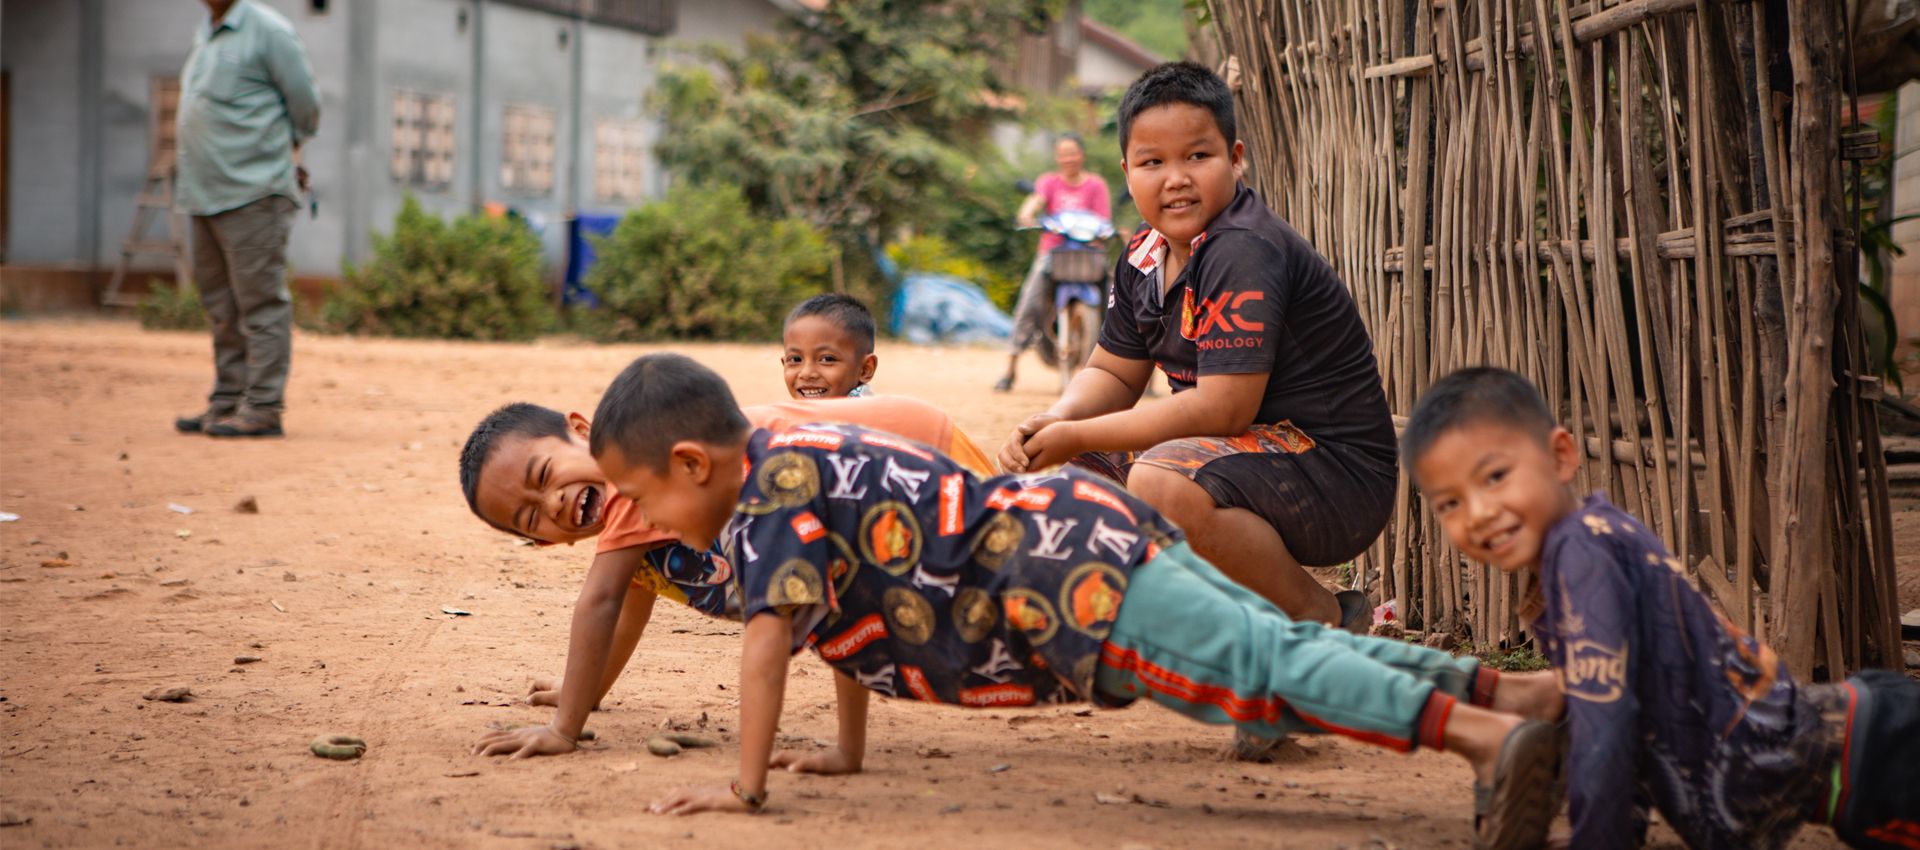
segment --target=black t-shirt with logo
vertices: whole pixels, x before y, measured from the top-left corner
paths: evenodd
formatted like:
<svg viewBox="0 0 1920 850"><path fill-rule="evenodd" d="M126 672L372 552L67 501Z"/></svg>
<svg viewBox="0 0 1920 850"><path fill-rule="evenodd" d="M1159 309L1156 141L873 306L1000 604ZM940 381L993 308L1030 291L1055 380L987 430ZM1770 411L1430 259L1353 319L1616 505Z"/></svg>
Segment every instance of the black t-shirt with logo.
<svg viewBox="0 0 1920 850"><path fill-rule="evenodd" d="M1323 257L1246 186L1240 186L1231 202L1194 241L1189 261L1170 288L1162 278L1168 239L1144 224L1131 240L1125 259L1117 265L1100 344L1112 354L1129 359L1154 361L1167 375L1174 393L1193 388L1200 376L1268 372L1269 378L1254 422L1267 425L1287 420L1316 440L1356 447L1391 465L1396 459L1395 437L1370 338L1350 294Z"/></svg>

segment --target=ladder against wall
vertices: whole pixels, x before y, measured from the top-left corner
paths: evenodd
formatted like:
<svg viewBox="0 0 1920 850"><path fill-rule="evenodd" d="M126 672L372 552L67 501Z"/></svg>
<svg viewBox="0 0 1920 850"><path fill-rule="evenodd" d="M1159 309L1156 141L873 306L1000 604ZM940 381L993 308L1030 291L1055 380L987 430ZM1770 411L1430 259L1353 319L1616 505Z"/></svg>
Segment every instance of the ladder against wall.
<svg viewBox="0 0 1920 850"><path fill-rule="evenodd" d="M154 77L150 85L149 136L149 168L141 189L135 196L135 213L130 231L123 243L108 286L101 296L105 306L135 306L141 298L121 291L135 257L167 257L174 268L176 287L189 285L191 273L187 252L185 216L172 210L176 158L175 116L181 91L176 77ZM155 224L164 224L164 236L148 236Z"/></svg>

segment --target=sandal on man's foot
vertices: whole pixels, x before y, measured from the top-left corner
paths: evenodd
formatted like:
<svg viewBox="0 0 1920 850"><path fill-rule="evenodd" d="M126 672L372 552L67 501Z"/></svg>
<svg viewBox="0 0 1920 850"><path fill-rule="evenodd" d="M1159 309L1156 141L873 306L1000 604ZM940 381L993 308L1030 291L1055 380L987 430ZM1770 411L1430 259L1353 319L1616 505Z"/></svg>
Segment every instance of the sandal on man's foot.
<svg viewBox="0 0 1920 850"><path fill-rule="evenodd" d="M1562 802L1557 782L1561 757L1560 731L1555 725L1529 720L1521 723L1508 733L1496 758L1493 783L1489 785L1476 784L1474 788L1474 847L1478 850L1526 850L1541 846Z"/></svg>
<svg viewBox="0 0 1920 850"><path fill-rule="evenodd" d="M237 412L209 423L204 430L209 436L219 438L256 438L285 436L278 411L244 408Z"/></svg>

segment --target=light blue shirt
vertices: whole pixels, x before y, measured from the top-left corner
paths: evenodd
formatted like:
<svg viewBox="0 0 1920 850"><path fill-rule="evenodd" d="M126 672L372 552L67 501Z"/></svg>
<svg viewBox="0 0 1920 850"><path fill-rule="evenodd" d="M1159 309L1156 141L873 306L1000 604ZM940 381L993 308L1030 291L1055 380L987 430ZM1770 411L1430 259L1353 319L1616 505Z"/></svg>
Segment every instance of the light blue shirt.
<svg viewBox="0 0 1920 850"><path fill-rule="evenodd" d="M292 146L312 136L318 130L319 98L308 58L290 22L276 11L247 0L237 0L217 25L207 22L198 27L181 78L181 96L176 118L178 160L174 202L176 210L194 215L214 215L276 194L300 202Z"/></svg>

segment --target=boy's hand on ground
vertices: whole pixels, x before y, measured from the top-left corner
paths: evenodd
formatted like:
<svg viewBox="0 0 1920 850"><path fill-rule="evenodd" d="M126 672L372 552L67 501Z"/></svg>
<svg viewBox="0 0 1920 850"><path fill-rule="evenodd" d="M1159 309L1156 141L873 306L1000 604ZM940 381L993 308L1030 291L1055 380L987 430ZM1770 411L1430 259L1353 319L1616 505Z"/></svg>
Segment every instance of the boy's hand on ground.
<svg viewBox="0 0 1920 850"><path fill-rule="evenodd" d="M754 811L726 786L700 788L690 787L677 788L652 803L649 807L649 812L656 814L686 815L709 811L747 813Z"/></svg>
<svg viewBox="0 0 1920 850"><path fill-rule="evenodd" d="M1065 463L1082 452L1074 429L1079 423L1062 421L1048 424L1026 440L1024 448L1029 469L1039 470Z"/></svg>
<svg viewBox="0 0 1920 850"><path fill-rule="evenodd" d="M544 677L538 677L531 680L528 689L526 700L528 704L536 706L557 706L562 680L558 678Z"/></svg>
<svg viewBox="0 0 1920 850"><path fill-rule="evenodd" d="M809 773L827 775L836 775L856 773L863 769L860 761L850 757L837 747L823 751L802 753L797 751L783 750L775 753L770 762L771 767L782 768L795 773Z"/></svg>
<svg viewBox="0 0 1920 850"><path fill-rule="evenodd" d="M1048 412L1043 412L1032 416L1015 427L1009 438L1000 451L997 462L1002 472L1011 473L1023 473L1031 469L1039 467L1031 463L1030 452L1026 446L1030 438L1048 425L1061 421L1061 416Z"/></svg>
<svg viewBox="0 0 1920 850"><path fill-rule="evenodd" d="M548 726L529 726L514 729L494 731L485 735L473 749L472 754L485 756L506 755L515 759L540 755L558 755L573 752L578 748L575 743Z"/></svg>
<svg viewBox="0 0 1920 850"><path fill-rule="evenodd" d="M540 677L534 679L530 682L526 699L527 704L534 706L557 707L559 703L563 680L559 678ZM597 704L591 710L597 711L601 710L601 706Z"/></svg>

